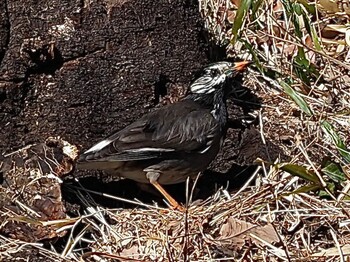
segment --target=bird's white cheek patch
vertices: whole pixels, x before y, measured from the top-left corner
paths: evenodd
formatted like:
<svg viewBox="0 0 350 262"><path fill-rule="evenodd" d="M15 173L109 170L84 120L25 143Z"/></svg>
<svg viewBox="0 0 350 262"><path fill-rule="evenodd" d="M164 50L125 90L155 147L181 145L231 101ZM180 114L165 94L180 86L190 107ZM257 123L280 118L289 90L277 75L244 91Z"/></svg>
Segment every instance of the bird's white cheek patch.
<svg viewBox="0 0 350 262"><path fill-rule="evenodd" d="M84 154L98 151L102 149L108 145L113 141L111 140L104 140L100 142L92 147L84 153Z"/></svg>

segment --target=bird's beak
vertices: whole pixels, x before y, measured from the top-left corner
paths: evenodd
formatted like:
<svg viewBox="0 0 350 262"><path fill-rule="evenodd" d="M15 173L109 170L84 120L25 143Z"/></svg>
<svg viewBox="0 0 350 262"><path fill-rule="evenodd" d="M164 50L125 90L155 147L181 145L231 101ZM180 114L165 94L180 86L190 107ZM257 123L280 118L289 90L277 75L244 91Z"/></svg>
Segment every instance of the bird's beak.
<svg viewBox="0 0 350 262"><path fill-rule="evenodd" d="M238 62L235 62L233 67L234 71L235 71L239 72L244 70L244 69L253 62L250 61L242 61Z"/></svg>

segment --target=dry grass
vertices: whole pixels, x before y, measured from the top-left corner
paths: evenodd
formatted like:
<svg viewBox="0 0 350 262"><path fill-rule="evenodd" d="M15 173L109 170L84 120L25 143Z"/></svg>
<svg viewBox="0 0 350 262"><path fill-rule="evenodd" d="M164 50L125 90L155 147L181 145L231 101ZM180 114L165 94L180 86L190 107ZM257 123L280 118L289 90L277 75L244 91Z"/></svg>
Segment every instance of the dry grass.
<svg viewBox="0 0 350 262"><path fill-rule="evenodd" d="M67 259L62 258L59 253L54 250L49 250L43 247L43 244L39 243L31 243L25 242L18 240L16 240L2 236L0 236L0 260L5 262L6 261L55 261L59 262L63 261L67 261Z"/></svg>
<svg viewBox="0 0 350 262"><path fill-rule="evenodd" d="M345 261L350 254L350 247L349 243L350 233L349 229L350 221L349 217L350 205L349 201L320 199L317 195L309 193L291 194L289 193L300 186L301 180L271 166L266 169L258 169L255 175L258 175L255 186L245 186L238 192L234 193L221 189L209 199L202 202L190 203L187 213L142 204L136 209L125 209L87 208L86 213L73 225L69 227L71 234L64 251L59 254L42 248L39 244L32 244L1 238L1 258L5 259L14 253L27 249L34 250L43 257L47 257L54 261L64 260L71 261L136 261L279 261L314 261L318 259L322 261ZM77 247L84 243L90 246L89 252ZM247 228L247 224L255 226ZM89 238L85 237L89 232Z"/></svg>
<svg viewBox="0 0 350 262"><path fill-rule="evenodd" d="M286 154L292 157L290 162L313 173L318 177L320 185L333 185L336 189L322 188L306 190L304 186L311 182L264 162L251 179L256 181L254 187L249 183L237 192L231 192L221 189L212 197L202 202L189 203L188 213L183 213L138 203L139 208L114 210L97 207L87 209L86 214L71 227L71 236L64 251L58 255L62 260L121 261L324 261L350 261L350 219L349 184L350 172L349 164L339 152L339 148L322 127L323 120L328 121L349 149L350 139L350 65L349 30L344 33L326 25L333 24L345 27L349 20L349 7L347 3L336 5L313 5L321 11L312 14L304 10L316 35L311 36L305 28L305 23L298 17L302 37L296 36L294 20L280 1L263 0L254 15L248 10L249 16L245 19L237 43L230 42L237 1L218 0L214 1L201 0L201 12L206 20L206 25L214 40L227 46L227 53L232 56L249 57L256 62L257 67L251 70L245 84L263 100L263 109L258 113L262 141L270 140L284 148ZM0 238L0 258L5 258L20 249L35 248L40 254L49 256L58 262L57 253L40 248L36 245ZM322 171L324 158L340 166L344 181L334 181ZM297 64L298 48L304 51L306 59L316 70ZM292 96L287 93L283 83L287 83L304 102L297 104ZM88 244L89 252L76 248L83 243ZM315 45L315 40L320 43L320 48ZM309 77L307 84L303 76ZM87 240L85 232L91 234Z"/></svg>

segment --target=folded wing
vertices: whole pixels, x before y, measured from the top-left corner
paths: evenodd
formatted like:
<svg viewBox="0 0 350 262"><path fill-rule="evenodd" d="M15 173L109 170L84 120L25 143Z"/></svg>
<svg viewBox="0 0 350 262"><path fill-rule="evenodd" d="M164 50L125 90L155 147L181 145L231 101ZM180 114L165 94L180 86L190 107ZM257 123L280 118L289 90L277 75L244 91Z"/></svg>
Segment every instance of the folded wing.
<svg viewBox="0 0 350 262"><path fill-rule="evenodd" d="M163 107L146 115L118 132L111 135L88 150L79 159L78 164L93 163L134 161L159 158L161 159L172 158L176 158L176 155L183 153L203 153L210 148L214 138L218 133L220 128L208 109L204 109L195 102L189 100L185 100L174 104ZM88 165L88 168L93 168L93 165Z"/></svg>

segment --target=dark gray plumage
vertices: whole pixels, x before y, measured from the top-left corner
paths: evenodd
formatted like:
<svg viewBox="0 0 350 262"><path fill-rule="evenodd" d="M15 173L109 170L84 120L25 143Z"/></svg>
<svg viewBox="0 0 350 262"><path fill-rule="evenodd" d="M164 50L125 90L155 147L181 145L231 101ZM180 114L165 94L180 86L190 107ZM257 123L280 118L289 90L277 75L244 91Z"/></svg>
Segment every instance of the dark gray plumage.
<svg viewBox="0 0 350 262"><path fill-rule="evenodd" d="M244 62L233 63L227 62L219 62L205 68L202 73L190 86L188 95L182 100L176 103L165 106L147 114L118 132L111 135L81 155L78 161L78 168L85 169L102 169L116 175L144 183L161 184L173 184L185 181L187 177L194 177L200 172L205 170L215 157L220 149L221 143L224 136L227 119L226 96L233 88L231 80L236 76L238 72L244 69L248 63Z"/></svg>

